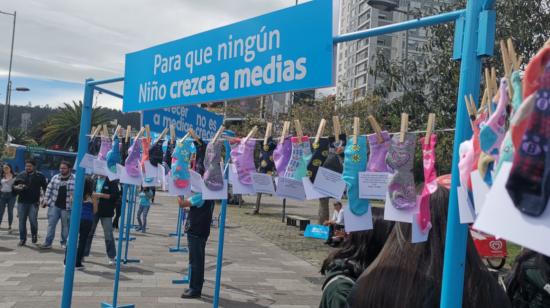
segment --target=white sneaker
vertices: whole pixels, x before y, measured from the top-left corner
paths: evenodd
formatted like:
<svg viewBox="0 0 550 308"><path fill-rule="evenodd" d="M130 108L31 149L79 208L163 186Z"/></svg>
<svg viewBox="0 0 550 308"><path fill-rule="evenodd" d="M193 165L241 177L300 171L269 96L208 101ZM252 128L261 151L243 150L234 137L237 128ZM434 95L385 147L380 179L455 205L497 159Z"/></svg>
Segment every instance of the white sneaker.
<svg viewBox="0 0 550 308"><path fill-rule="evenodd" d="M67 246L64 244L62 244L61 247L62 249L66 249Z"/></svg>
<svg viewBox="0 0 550 308"><path fill-rule="evenodd" d="M115 264L115 260L113 257L111 260L111 257L108 261L108 264L111 265Z"/></svg>

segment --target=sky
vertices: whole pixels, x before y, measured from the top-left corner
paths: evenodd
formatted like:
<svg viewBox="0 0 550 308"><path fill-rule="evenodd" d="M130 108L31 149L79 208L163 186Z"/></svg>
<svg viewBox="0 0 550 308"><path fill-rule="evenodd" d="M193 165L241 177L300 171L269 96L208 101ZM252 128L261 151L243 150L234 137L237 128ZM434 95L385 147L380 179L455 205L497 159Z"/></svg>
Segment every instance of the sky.
<svg viewBox="0 0 550 308"><path fill-rule="evenodd" d="M181 38L293 5L296 0L96 0L92 1L70 0L1 0L0 11L12 13L17 10L14 54L12 72L12 87L28 87L30 92L12 92L11 103L19 105L44 105L48 104L53 107L74 100L81 100L83 95L83 83L86 78L102 79L123 76L125 54L165 42ZM0 14L0 104L5 101L6 87L13 18L7 15ZM97 97L98 105L119 109L122 105L122 100L104 94ZM122 94L122 83L110 88Z"/></svg>

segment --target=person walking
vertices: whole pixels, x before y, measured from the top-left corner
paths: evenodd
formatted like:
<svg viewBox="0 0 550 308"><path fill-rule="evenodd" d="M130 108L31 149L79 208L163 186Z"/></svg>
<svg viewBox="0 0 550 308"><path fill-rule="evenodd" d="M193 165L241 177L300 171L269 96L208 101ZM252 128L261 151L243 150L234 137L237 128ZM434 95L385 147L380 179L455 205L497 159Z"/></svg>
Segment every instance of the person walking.
<svg viewBox="0 0 550 308"><path fill-rule="evenodd" d="M59 171L61 172L53 177L47 187L45 195L43 207L48 206L48 227L45 242L39 247L42 249L51 249L53 241L55 237L55 233L58 222L61 218L61 239L60 243L62 248L66 248L67 239L69 228L70 211L74 189L75 179L74 175L71 172L71 164L65 161L60 162Z"/></svg>
<svg viewBox="0 0 550 308"><path fill-rule="evenodd" d="M117 181L110 181L107 177L101 176L97 176L95 182L95 191L91 197L98 199L97 211L94 216L94 220L89 234L84 252L85 257L89 256L93 239L97 226L100 220L103 228L105 241L106 251L108 258L108 264L110 265L114 264L114 260L116 253L115 243L113 233L113 225L112 225L115 208L115 204L120 196L119 186Z"/></svg>
<svg viewBox="0 0 550 308"><path fill-rule="evenodd" d="M152 193L150 189L148 188L142 188L142 190L139 195L139 208L137 214L138 225L139 225L136 231L140 231L144 234L146 232L147 218L151 203Z"/></svg>
<svg viewBox="0 0 550 308"><path fill-rule="evenodd" d="M214 200L202 200L202 194L198 193L186 200L182 197L178 197L179 206L183 208L190 208L187 222L185 228L187 235L189 250L190 282L189 286L180 297L182 298L200 298L204 281L205 248L210 232L210 228L212 221L213 210L215 204Z"/></svg>
<svg viewBox="0 0 550 308"><path fill-rule="evenodd" d="M16 198L15 193L13 187L15 180L15 175L12 168L9 164L4 164L2 167L0 179L1 183L0 194L0 227L2 223L5 210L7 209L8 221L8 230L12 231L11 230L13 219L13 210Z"/></svg>
<svg viewBox="0 0 550 308"><path fill-rule="evenodd" d="M47 187L47 182L45 176L41 173L35 170L36 166L36 162L32 160L27 160L25 163L25 170L17 175L13 187L18 196L18 203L17 203L19 222L19 229L20 241L18 246L22 246L26 245L27 233L26 223L28 218L31 227L32 243L36 244L38 240L38 222L37 218L41 193L45 191Z"/></svg>

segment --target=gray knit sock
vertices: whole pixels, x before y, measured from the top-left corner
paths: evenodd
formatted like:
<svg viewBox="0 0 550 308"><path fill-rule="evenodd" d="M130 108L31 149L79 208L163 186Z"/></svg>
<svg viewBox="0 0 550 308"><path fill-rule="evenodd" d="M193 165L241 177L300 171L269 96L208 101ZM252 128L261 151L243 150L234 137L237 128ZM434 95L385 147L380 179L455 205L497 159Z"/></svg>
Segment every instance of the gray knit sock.
<svg viewBox="0 0 550 308"><path fill-rule="evenodd" d="M394 207L399 209L406 208L411 208L416 206L416 192L414 180L413 170L416 141L416 135L411 133L406 133L404 142L401 144L399 134L394 135L391 141L390 148L386 157L386 163L395 171L389 183L388 187L390 199Z"/></svg>
<svg viewBox="0 0 550 308"><path fill-rule="evenodd" d="M206 156L204 162L204 169L206 170L203 177L205 184L207 188L214 191L220 191L223 187L223 175L220 163L221 159L222 141L217 140L216 142L212 143L213 142L208 143L206 150Z"/></svg>

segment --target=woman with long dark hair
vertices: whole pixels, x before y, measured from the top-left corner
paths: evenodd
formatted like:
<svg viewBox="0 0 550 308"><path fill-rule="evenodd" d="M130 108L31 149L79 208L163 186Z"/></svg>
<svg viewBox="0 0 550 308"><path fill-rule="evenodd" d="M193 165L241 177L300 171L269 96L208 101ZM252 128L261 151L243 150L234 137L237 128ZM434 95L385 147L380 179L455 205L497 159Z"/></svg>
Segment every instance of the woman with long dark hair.
<svg viewBox="0 0 550 308"><path fill-rule="evenodd" d="M325 282L322 287L323 291L320 307L325 308L347 307L346 300L357 278L374 260L384 245L393 227L394 223L383 219L383 209L372 207L373 221L373 229L366 231L351 232L344 242L341 248L331 253L324 261L321 269L321 273L326 276Z"/></svg>
<svg viewBox="0 0 550 308"><path fill-rule="evenodd" d="M439 185L437 190L430 196L431 220L432 226L427 242L411 244L411 224L403 223L396 224L385 245L378 256L357 281L348 301L352 308L365 308L440 307L440 300L447 219L449 196L449 188ZM470 308L485 307L511 307L510 303L503 290L488 271L478 255L470 235L468 233L464 284L463 303L462 307ZM437 182L442 183L440 177Z"/></svg>
<svg viewBox="0 0 550 308"><path fill-rule="evenodd" d="M7 208L8 220L8 230L10 230L13 222L13 210L15 203L16 199L16 195L14 193L13 187L15 179L15 175L12 168L9 164L3 164L2 169L0 180L1 184L0 193L0 225L1 225L6 208Z"/></svg>

